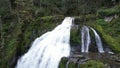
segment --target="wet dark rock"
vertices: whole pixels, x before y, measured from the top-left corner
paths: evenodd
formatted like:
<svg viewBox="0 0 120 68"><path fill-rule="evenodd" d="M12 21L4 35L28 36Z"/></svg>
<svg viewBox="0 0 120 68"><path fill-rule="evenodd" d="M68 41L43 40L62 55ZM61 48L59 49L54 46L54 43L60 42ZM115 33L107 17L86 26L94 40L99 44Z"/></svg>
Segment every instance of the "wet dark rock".
<svg viewBox="0 0 120 68"><path fill-rule="evenodd" d="M80 58L80 59L85 57L82 55L78 55L80 54L76 55L74 55L70 57L76 58Z"/></svg>
<svg viewBox="0 0 120 68"><path fill-rule="evenodd" d="M120 57L119 57L115 55L110 57L112 58L111 59L119 63L120 63Z"/></svg>
<svg viewBox="0 0 120 68"><path fill-rule="evenodd" d="M74 54L80 54L81 49L80 45L76 44L72 44L71 48L71 52L72 56Z"/></svg>
<svg viewBox="0 0 120 68"><path fill-rule="evenodd" d="M77 63L79 60L79 58L69 58L68 62L70 62Z"/></svg>

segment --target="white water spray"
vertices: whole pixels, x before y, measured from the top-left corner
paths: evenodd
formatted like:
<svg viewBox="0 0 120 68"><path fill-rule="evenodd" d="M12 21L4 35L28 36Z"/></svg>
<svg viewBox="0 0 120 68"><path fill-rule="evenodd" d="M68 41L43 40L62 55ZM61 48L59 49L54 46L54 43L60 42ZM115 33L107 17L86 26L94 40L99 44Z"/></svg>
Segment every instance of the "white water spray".
<svg viewBox="0 0 120 68"><path fill-rule="evenodd" d="M69 43L70 37L70 31L72 24L72 20L75 18L67 17L63 20L62 24L58 25L53 31L49 32L48 32L44 34L40 37L35 40L32 45L28 52L18 60L18 62L16 68L58 68L59 63L62 57L68 57L70 54L70 43L69 45L70 41Z"/></svg>
<svg viewBox="0 0 120 68"><path fill-rule="evenodd" d="M81 52L88 52L90 43L91 42L90 38L89 29L87 26L83 26L81 31L82 37L82 41Z"/></svg>
<svg viewBox="0 0 120 68"><path fill-rule="evenodd" d="M82 52L88 53L89 52L89 48L91 41L89 32L89 28L87 26L83 26L81 32L82 36L82 40L81 51ZM104 53L103 47L101 39L99 35L94 29L90 27L90 29L94 32L96 44L98 49L99 53Z"/></svg>
<svg viewBox="0 0 120 68"><path fill-rule="evenodd" d="M98 50L100 53L104 53L102 42L100 37L96 31L92 28L90 26L90 29L94 32L95 36L96 46L97 44Z"/></svg>

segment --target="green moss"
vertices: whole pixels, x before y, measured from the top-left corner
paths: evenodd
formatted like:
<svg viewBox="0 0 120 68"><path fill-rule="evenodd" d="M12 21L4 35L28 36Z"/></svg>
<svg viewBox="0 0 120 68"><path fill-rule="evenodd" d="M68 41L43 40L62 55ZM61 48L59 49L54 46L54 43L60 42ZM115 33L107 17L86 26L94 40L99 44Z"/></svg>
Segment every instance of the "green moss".
<svg viewBox="0 0 120 68"><path fill-rule="evenodd" d="M15 45L16 43L16 39L14 38L10 40L9 41L7 44L7 46L5 52L6 54L3 58L2 60L1 58L2 62L1 67L4 68L9 68L8 64L9 66L9 62L11 58L14 54L16 49ZM5 64L5 65L4 66L4 64Z"/></svg>
<svg viewBox="0 0 120 68"><path fill-rule="evenodd" d="M2 25L6 27L3 27L2 31L4 32L3 37L4 42L3 47L2 56L1 54L2 60L0 57L1 62L2 61L0 65L1 67L2 68L8 68L10 63L11 58L13 57L16 51L16 47L18 39L17 41L17 37L20 32L18 31L21 29L17 29L17 26L16 24L13 28L11 25L11 24L15 23L10 21L11 20L8 20L5 22L7 23ZM21 26L20 24L19 26ZM16 29L14 29L15 27ZM9 22L8 23L8 21L9 21ZM3 41L2 40L2 42L3 42Z"/></svg>
<svg viewBox="0 0 120 68"><path fill-rule="evenodd" d="M105 68L103 63L98 61L92 60L88 61L86 63L82 64L81 63L79 68Z"/></svg>
<svg viewBox="0 0 120 68"><path fill-rule="evenodd" d="M68 60L67 58L62 58L60 64L59 63L59 68L66 68L66 64Z"/></svg>
<svg viewBox="0 0 120 68"><path fill-rule="evenodd" d="M98 17L94 14L88 14L84 16L86 17L85 18L88 20L94 20Z"/></svg>
<svg viewBox="0 0 120 68"><path fill-rule="evenodd" d="M68 67L69 68L77 68L77 63L71 62L69 62Z"/></svg>
<svg viewBox="0 0 120 68"><path fill-rule="evenodd" d="M103 20L105 19L97 19L96 21L98 24L103 26L107 26L107 23Z"/></svg>
<svg viewBox="0 0 120 68"><path fill-rule="evenodd" d="M106 28L106 33L108 33L114 38L118 40L120 40L120 34L119 36L120 32L120 26L119 28L120 24L120 17L117 18L112 20L110 24L108 24L108 28ZM104 28L105 28L105 27L104 26ZM120 43L120 42L119 41L119 43Z"/></svg>
<svg viewBox="0 0 120 68"><path fill-rule="evenodd" d="M73 44L81 44L81 40L80 31L76 29L72 29L71 31L70 38L70 43Z"/></svg>

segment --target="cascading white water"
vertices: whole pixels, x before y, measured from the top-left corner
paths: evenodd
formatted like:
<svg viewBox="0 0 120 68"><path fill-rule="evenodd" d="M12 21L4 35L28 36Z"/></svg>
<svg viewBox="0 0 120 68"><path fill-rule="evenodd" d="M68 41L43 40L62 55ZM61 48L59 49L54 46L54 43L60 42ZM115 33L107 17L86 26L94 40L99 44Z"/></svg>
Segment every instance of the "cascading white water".
<svg viewBox="0 0 120 68"><path fill-rule="evenodd" d="M99 35L94 29L90 27L90 29L94 32L95 36L96 46L97 44L98 50L100 53L104 53L103 47L101 39Z"/></svg>
<svg viewBox="0 0 120 68"><path fill-rule="evenodd" d="M91 42L90 38L89 29L87 26L83 26L81 31L82 37L81 36L82 40L81 52L88 52L90 43Z"/></svg>
<svg viewBox="0 0 120 68"><path fill-rule="evenodd" d="M87 26L83 26L81 31L82 37L81 36L82 39L81 52L87 52L85 53L89 52L89 46L91 42L90 36L89 29ZM104 53L103 47L101 39L99 35L94 29L90 27L90 29L94 32L96 44L98 49L99 53Z"/></svg>
<svg viewBox="0 0 120 68"><path fill-rule="evenodd" d="M71 17L67 17L63 20L62 24L58 25L53 31L49 32L46 33L42 35L42 36L38 38L33 42L32 46L26 54L19 59L17 64L16 68L58 68L59 63L62 57L68 57L70 54L70 46L69 42L70 38L70 31L72 24L72 20L73 20L75 19Z"/></svg>

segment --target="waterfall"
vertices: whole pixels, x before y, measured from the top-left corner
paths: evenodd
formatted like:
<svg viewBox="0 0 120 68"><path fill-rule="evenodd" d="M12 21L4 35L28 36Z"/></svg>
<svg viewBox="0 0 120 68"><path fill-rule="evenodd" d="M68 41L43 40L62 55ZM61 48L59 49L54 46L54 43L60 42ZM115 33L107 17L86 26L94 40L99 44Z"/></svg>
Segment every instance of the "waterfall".
<svg viewBox="0 0 120 68"><path fill-rule="evenodd" d="M83 26L81 32L82 38L81 36L82 40L81 52L88 52L90 43L91 42L90 38L89 29L87 26Z"/></svg>
<svg viewBox="0 0 120 68"><path fill-rule="evenodd" d="M81 52L85 52L88 53L89 52L89 48L91 41L89 30L90 29L86 26L83 26L81 31L82 37L81 36L82 41L81 48ZM93 32L95 36L95 39L96 43L99 53L104 53L103 47L101 39L99 35L94 29L90 27L90 28Z"/></svg>
<svg viewBox="0 0 120 68"><path fill-rule="evenodd" d="M18 60L16 68L58 68L59 63L62 57L68 57L70 54L70 43L69 45L70 41L69 43L70 37L70 30L72 25L72 21L75 19L71 17L67 17L63 20L62 24L58 25L55 29L42 35L42 36L37 38L33 43L31 47L27 53L25 54Z"/></svg>
<svg viewBox="0 0 120 68"><path fill-rule="evenodd" d="M90 27L90 29L94 32L96 44L97 44L98 50L100 53L104 53L103 47L101 39L99 35L94 29Z"/></svg>

